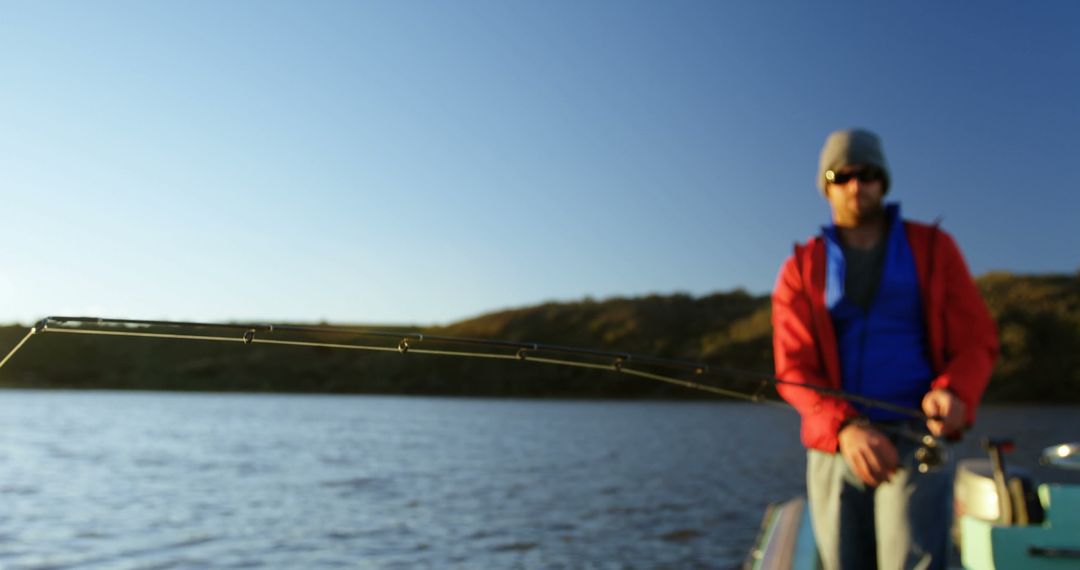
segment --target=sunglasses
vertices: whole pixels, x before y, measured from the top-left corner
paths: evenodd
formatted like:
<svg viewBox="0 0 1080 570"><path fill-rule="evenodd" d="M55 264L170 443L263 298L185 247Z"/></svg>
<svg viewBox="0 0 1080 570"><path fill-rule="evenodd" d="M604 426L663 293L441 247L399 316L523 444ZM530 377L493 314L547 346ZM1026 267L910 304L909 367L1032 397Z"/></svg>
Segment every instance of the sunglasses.
<svg viewBox="0 0 1080 570"><path fill-rule="evenodd" d="M859 182L866 183L883 180L883 172L877 168L864 168L856 171L840 173L830 170L825 173L825 177L829 182L842 185L847 183L853 179L857 179Z"/></svg>

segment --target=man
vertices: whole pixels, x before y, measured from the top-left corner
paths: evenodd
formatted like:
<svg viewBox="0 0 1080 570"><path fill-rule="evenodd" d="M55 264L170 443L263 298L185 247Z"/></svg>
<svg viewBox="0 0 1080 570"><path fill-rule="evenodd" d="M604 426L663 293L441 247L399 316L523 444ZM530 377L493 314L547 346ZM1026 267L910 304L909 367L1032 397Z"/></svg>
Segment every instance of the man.
<svg viewBox="0 0 1080 570"><path fill-rule="evenodd" d="M951 466L921 474L913 465L914 438L897 435L914 427L939 436L955 437L971 424L997 354L997 330L953 239L939 228L900 219L899 205L883 203L890 186L890 173L879 137L867 130L855 129L831 133L821 152L817 184L831 207L832 223L796 251L783 265L772 297L776 375L786 381L834 389L921 411L932 419L913 427L911 417L791 385L780 386L781 395L801 413L803 442L808 449L807 483L813 528L825 568L941 568L947 564L951 518L953 471Z"/></svg>

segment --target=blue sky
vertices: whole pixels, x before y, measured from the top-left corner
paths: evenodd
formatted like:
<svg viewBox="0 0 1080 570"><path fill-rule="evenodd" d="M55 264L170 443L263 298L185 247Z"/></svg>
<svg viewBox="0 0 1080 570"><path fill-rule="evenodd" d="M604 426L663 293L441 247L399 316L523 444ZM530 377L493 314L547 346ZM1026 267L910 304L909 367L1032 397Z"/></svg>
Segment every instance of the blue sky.
<svg viewBox="0 0 1080 570"><path fill-rule="evenodd" d="M0 274L0 322L26 322L50 314L92 314L111 317L364 323L444 323L492 310L547 301L679 292L698 295L738 288L765 294L793 243L815 233L829 214L813 183L820 144L831 130L860 125L880 132L891 164L894 197L910 218L942 221L963 247L972 271L1077 272L1080 210L1080 4L1071 1L1019 2L530 2L500 1L448 2L0 2L0 234L5 249Z"/></svg>

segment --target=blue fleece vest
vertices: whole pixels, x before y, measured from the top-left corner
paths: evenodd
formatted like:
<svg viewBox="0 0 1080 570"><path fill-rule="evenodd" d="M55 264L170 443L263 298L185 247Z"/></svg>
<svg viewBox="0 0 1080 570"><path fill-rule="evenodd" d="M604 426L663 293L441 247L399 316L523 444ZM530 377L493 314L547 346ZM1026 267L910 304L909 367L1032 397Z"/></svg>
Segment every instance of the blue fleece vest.
<svg viewBox="0 0 1080 570"><path fill-rule="evenodd" d="M880 281L869 308L865 310L846 298L844 293L845 261L838 232L835 226L823 227L827 258L826 301L837 337L843 389L850 393L885 401L918 410L934 375L928 355L925 321L915 262L897 204L889 204L886 208L888 223L887 243ZM856 405L871 421L891 421L909 418L903 415L867 406Z"/></svg>

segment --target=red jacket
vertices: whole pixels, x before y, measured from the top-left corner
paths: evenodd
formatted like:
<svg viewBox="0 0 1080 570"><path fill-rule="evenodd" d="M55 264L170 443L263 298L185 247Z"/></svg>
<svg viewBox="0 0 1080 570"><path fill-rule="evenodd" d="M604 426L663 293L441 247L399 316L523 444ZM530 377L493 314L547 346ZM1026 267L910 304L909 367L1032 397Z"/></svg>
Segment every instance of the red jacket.
<svg viewBox="0 0 1080 570"><path fill-rule="evenodd" d="M976 408L990 376L998 348L996 326L969 273L960 251L951 236L934 226L905 221L905 229L914 256L925 313L931 362L937 375L931 383L932 389L945 388L967 404L967 425L973 424ZM798 246L782 267L772 297L773 340L776 376L784 380L841 390L841 376L837 343L830 314L825 304L826 270L825 243L819 236ZM797 409L802 418L802 441L806 447L832 453L838 450L837 436L841 423L859 413L847 401L795 386L782 385L777 387L781 396Z"/></svg>

